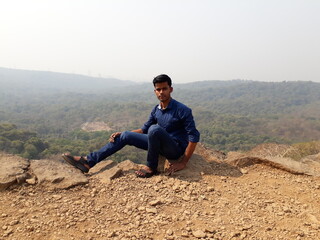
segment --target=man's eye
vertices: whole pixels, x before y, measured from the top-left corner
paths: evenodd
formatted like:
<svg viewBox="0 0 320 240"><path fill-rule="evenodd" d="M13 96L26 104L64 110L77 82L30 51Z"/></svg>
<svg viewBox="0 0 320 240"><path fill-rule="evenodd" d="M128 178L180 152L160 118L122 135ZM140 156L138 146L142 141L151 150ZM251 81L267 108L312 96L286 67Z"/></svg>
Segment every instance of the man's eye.
<svg viewBox="0 0 320 240"><path fill-rule="evenodd" d="M168 90L168 88L157 88L156 91L160 92L161 90L164 91Z"/></svg>

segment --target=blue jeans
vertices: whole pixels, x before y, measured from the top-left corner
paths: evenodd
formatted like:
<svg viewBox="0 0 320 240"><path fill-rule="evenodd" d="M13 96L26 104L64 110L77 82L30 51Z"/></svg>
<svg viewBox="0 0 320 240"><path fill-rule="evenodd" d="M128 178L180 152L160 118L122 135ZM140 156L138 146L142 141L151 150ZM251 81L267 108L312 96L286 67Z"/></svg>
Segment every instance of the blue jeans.
<svg viewBox="0 0 320 240"><path fill-rule="evenodd" d="M128 131L122 132L120 136L116 138L114 142L110 142L104 146L100 150L91 153L87 156L87 160L90 167L92 167L99 162L103 160L123 148L124 146L129 145L134 146L138 148L143 149L148 151L147 158L147 166L151 168L154 172L157 169L159 153L168 159L177 159L184 154L185 148L181 147L177 142L173 140L169 134L161 127L158 125L152 125L149 129L147 134L142 134Z"/></svg>

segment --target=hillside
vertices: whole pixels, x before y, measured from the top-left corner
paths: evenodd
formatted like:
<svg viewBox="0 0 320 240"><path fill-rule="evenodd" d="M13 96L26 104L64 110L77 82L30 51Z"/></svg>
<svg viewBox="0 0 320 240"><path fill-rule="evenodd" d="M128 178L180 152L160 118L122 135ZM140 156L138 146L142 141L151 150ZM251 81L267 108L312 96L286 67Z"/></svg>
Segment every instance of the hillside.
<svg viewBox="0 0 320 240"><path fill-rule="evenodd" d="M0 69L0 123L11 123L20 128L36 133L43 141L47 141L53 146L49 152L58 153L55 149L72 151L76 146L87 146L85 141L89 139L94 141L94 134L88 135L79 131L83 124L94 122L102 122L117 131L139 128L146 120L152 107L157 103L151 83L135 83L111 79L104 79L68 74L7 69ZM261 82L253 81L233 80L231 81L204 81L185 84L173 84L174 89L173 97L191 107L198 127L201 133L201 141L212 148L224 151L248 150L258 144L270 142L288 144L303 142L316 141L320 139L320 83L312 82ZM99 148L103 141L99 145L97 140L82 152ZM70 150L63 148L65 139L72 145ZM80 154L78 149L73 153Z"/></svg>
<svg viewBox="0 0 320 240"><path fill-rule="evenodd" d="M50 240L89 239L180 239L213 239L217 240L232 239L305 239L316 240L320 238L320 177L299 174L293 174L262 163L249 164L240 168L221 160L221 153L199 147L187 169L169 176L163 174L147 179L136 178L131 171L126 171L120 176L107 182L98 177L108 171L106 167L101 167L86 175L88 184L65 189L52 188L53 185L58 185L64 181L58 174L58 180L44 181L35 185L34 181L10 188L0 193L0 225L0 239L46 239ZM250 152L260 154L271 149L262 146ZM75 170L70 168L65 170L77 179ZM274 154L278 151L277 146L273 146ZM42 171L44 176L46 171Z"/></svg>

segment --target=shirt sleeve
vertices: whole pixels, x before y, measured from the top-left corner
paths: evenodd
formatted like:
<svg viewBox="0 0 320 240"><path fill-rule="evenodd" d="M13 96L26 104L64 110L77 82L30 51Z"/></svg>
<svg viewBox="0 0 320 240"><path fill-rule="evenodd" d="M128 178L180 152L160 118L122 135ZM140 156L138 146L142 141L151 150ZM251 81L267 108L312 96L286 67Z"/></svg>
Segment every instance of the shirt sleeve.
<svg viewBox="0 0 320 240"><path fill-rule="evenodd" d="M141 128L144 134L146 134L147 133L150 126L156 124L157 122L156 118L155 117L156 106L152 111L150 114L148 119Z"/></svg>
<svg viewBox="0 0 320 240"><path fill-rule="evenodd" d="M199 142L200 138L200 134L198 130L196 128L194 119L192 114L192 110L190 108L186 108L182 113L182 117L184 120L184 127L188 135L188 141L191 142Z"/></svg>

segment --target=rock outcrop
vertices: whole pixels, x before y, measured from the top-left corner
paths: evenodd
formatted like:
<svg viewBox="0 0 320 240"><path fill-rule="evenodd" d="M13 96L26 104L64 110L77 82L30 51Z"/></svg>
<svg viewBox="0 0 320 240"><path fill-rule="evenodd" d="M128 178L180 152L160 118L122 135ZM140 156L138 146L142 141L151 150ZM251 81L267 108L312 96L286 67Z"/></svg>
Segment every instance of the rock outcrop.
<svg viewBox="0 0 320 240"><path fill-rule="evenodd" d="M0 153L0 164L1 162L0 171L0 191L5 189L14 184L18 184L24 182L27 178L28 177L27 170L30 164L28 160L20 157L18 156L2 153Z"/></svg>
<svg viewBox="0 0 320 240"><path fill-rule="evenodd" d="M178 172L174 173L174 176L194 181L199 181L203 175L212 175L238 177L245 173L244 168L256 164L263 164L295 174L303 174L313 176L320 176L320 154L309 156L304 158L300 161L296 161L290 158L284 157L287 152L292 150L292 146L272 144L264 144L257 147L248 152L243 153L235 152L229 152L227 155L221 152L208 149L199 144L194 155L193 155L186 168ZM110 183L110 181L123 175L132 172L140 167L139 165L127 160L118 164L110 160L102 161L90 170L88 174L83 174L78 170L67 164L58 157L51 159L34 160L30 161L17 156L1 153L0 157L2 164L0 171L0 190L3 190L15 184L27 183L32 185L38 184L49 189L66 189L78 185L87 184L90 178L97 179L103 183ZM160 156L159 170L164 174L168 164L168 160Z"/></svg>
<svg viewBox="0 0 320 240"><path fill-rule="evenodd" d="M320 165L319 154L307 157L298 161L288 157L285 157L288 152L296 150L291 146L279 144L263 144L258 146L250 151L244 153L234 152L229 152L225 160L224 161L229 164L240 168L247 167L251 165L258 164L262 164L270 166L276 168L295 174L303 174L313 176L320 176Z"/></svg>
<svg viewBox="0 0 320 240"><path fill-rule="evenodd" d="M41 160L32 160L31 162L29 171L37 181L39 184L50 189L66 189L71 187L88 183L87 177L78 170L64 162L57 160L53 160L43 159Z"/></svg>

